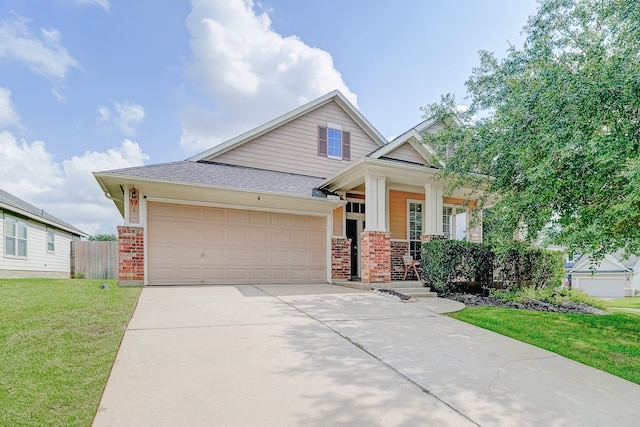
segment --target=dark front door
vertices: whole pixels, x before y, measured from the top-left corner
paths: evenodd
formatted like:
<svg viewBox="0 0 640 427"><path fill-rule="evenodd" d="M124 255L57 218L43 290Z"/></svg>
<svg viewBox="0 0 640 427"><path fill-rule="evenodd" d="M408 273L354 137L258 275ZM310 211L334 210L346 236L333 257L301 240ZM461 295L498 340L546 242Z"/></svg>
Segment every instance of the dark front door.
<svg viewBox="0 0 640 427"><path fill-rule="evenodd" d="M351 277L358 277L358 244L359 240L358 225L358 220L352 219L346 219L346 234L347 238L351 239Z"/></svg>

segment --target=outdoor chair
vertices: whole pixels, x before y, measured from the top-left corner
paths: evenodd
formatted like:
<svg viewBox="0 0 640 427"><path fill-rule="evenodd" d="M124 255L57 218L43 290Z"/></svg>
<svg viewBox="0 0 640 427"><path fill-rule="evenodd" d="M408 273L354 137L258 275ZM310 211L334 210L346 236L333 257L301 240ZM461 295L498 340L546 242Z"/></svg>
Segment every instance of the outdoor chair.
<svg viewBox="0 0 640 427"><path fill-rule="evenodd" d="M417 269L418 261L414 260L412 256L410 255L405 255L401 258L403 258L405 269L403 280L406 280L408 274L411 269L414 273L416 278L416 280L420 281L421 280Z"/></svg>

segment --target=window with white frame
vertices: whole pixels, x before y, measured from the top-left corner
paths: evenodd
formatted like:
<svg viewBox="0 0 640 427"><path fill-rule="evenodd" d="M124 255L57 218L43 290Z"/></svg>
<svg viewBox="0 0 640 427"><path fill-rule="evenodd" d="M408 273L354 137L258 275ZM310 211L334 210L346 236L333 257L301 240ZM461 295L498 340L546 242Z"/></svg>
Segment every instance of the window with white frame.
<svg viewBox="0 0 640 427"><path fill-rule="evenodd" d="M443 206L442 221L444 235L447 239L462 240L466 240L466 209L463 207L447 206Z"/></svg>
<svg viewBox="0 0 640 427"><path fill-rule="evenodd" d="M318 156L326 157L332 159L351 161L351 143L350 132L343 130L341 124L328 123L325 125L318 125L318 137L317 142Z"/></svg>
<svg viewBox="0 0 640 427"><path fill-rule="evenodd" d="M447 239L451 239L454 225L453 224L453 207L444 206L443 209L442 219L443 223L443 234Z"/></svg>
<svg viewBox="0 0 640 427"><path fill-rule="evenodd" d="M409 253L416 260L420 260L420 254L422 230L424 206L423 202L412 201L408 201L408 219L407 223L408 227Z"/></svg>
<svg viewBox="0 0 640 427"><path fill-rule="evenodd" d="M47 252L55 252L55 230L51 228L47 228Z"/></svg>
<svg viewBox="0 0 640 427"><path fill-rule="evenodd" d="M334 127L330 125L327 130L327 155L329 158L333 158L342 159L342 130L333 125Z"/></svg>
<svg viewBox="0 0 640 427"><path fill-rule="evenodd" d="M27 257L27 222L10 217L5 217L4 224L5 250L5 256Z"/></svg>

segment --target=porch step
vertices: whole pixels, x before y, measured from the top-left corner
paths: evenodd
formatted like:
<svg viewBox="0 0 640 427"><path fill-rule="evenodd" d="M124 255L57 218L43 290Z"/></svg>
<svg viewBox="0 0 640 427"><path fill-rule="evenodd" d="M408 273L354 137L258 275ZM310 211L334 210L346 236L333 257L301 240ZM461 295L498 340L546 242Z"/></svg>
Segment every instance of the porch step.
<svg viewBox="0 0 640 427"><path fill-rule="evenodd" d="M400 288L422 288L425 286L424 282L416 280L409 280L403 281L397 280L399 281L391 281L391 284L389 285L392 289L397 287Z"/></svg>
<svg viewBox="0 0 640 427"><path fill-rule="evenodd" d="M391 289L397 292L408 296L421 297L437 297L437 293L430 291L430 287L393 287Z"/></svg>

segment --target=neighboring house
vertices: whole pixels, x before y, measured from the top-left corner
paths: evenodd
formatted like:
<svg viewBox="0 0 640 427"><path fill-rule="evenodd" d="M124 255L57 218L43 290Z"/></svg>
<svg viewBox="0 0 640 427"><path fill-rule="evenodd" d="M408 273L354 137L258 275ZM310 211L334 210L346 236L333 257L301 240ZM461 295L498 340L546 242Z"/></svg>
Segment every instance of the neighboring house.
<svg viewBox="0 0 640 427"><path fill-rule="evenodd" d="M0 261L0 278L70 278L70 242L88 236L84 232L36 207L0 189L0 233L3 237L0 246L2 254Z"/></svg>
<svg viewBox="0 0 640 427"><path fill-rule="evenodd" d="M583 290L591 295L602 297L615 297L619 298L627 296L634 296L640 292L640 257L632 255L628 258L623 257L621 252L617 252L613 254L607 254L601 262L591 269L591 261L590 257L586 255L579 258L568 270L571 280L572 288Z"/></svg>
<svg viewBox="0 0 640 427"><path fill-rule="evenodd" d="M466 217L477 204L462 190L447 194L446 182L435 178L439 164L421 141L423 132L436 132L443 124L427 120L389 143L340 92L334 91L248 132L183 161L98 172L94 175L108 198L112 199L123 216L125 225L119 228L121 284L175 285L263 283L328 283L358 278L365 283L382 283L402 279L404 271L402 256L409 253L418 258L421 241L437 238L461 237L477 242L482 240L481 225L466 231Z"/></svg>

